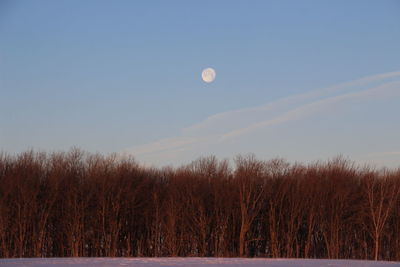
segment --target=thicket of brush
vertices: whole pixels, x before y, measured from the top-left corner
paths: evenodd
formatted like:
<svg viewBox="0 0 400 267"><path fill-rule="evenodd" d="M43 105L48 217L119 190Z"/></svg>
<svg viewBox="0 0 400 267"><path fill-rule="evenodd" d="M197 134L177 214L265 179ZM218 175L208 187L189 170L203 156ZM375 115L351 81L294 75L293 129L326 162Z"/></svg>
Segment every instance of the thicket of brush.
<svg viewBox="0 0 400 267"><path fill-rule="evenodd" d="M400 260L400 170L375 170L356 166L341 157L328 162L308 165L290 164L282 160L260 161L252 156L238 157L233 168L225 161L218 161L214 157L202 158L184 167L159 169L141 167L132 159L119 159L115 156L103 156L84 153L78 150L73 150L67 153L56 153L52 154L28 152L13 156L0 154L0 257L124 256L237 256L374 259Z"/></svg>

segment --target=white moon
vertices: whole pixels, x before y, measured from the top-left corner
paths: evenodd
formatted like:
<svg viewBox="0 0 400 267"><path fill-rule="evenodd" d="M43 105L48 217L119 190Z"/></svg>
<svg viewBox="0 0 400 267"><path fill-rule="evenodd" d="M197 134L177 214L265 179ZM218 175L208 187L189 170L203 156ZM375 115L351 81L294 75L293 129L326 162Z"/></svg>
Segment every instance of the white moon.
<svg viewBox="0 0 400 267"><path fill-rule="evenodd" d="M210 83L214 81L216 77L216 73L214 69L212 68L207 68L202 71L202 78L204 82L209 83Z"/></svg>

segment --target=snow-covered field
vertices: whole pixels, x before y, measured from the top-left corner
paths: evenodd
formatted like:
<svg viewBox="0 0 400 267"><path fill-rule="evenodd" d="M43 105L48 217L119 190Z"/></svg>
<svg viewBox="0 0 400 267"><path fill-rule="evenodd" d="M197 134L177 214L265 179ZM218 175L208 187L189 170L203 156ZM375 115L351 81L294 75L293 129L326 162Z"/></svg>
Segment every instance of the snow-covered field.
<svg viewBox="0 0 400 267"><path fill-rule="evenodd" d="M252 267L292 267L296 266L325 267L367 267L390 266L400 266L400 262L369 261L347 260L320 260L298 259L263 259L259 258L255 259L229 258L22 258L20 259L0 259L0 266L25 267L42 267L55 266L59 267L70 266L78 267L101 266L124 266L147 267L177 266L200 267L214 267L218 266L229 267L243 267L247 266Z"/></svg>

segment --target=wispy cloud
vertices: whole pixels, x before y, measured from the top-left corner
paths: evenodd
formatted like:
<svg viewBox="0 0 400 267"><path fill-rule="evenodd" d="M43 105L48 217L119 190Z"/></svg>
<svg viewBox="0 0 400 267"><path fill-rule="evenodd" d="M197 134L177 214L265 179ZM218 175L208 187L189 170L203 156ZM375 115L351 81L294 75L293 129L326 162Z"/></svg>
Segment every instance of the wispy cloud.
<svg viewBox="0 0 400 267"><path fill-rule="evenodd" d="M241 136L245 136L260 129L264 129L272 126L307 117L331 108L339 103L354 99L369 99L379 97L389 97L400 94L400 71L369 76L349 82L300 94L294 95L268 103L264 105L229 111L212 115L202 121L182 130L181 136L162 139L155 142L125 150L124 153L128 153L133 155L141 160L144 159L161 164L168 162L173 154L175 158L179 158L179 154L197 150L207 147L213 148L213 146Z"/></svg>
<svg viewBox="0 0 400 267"><path fill-rule="evenodd" d="M189 135L194 132L200 132L204 129L217 128L225 127L238 128L239 124L245 121L240 121L241 118L246 118L245 122L249 123L260 120L260 117L265 119L265 115L269 116L273 116L286 111L294 107L324 98L342 93L348 93L352 91L366 90L380 82L389 82L400 77L400 71L368 76L357 80L319 89L314 90L299 94L293 95L271 102L261 106L252 107L229 111L216 114L210 116L201 122L183 129L183 133Z"/></svg>
<svg viewBox="0 0 400 267"><path fill-rule="evenodd" d="M159 140L150 144L147 144L139 146L134 148L133 151L125 151L130 153L134 151L134 154L138 156L145 155L150 153L168 151L172 149L176 149L184 147L194 143L198 143L205 138L176 137L174 138L167 138Z"/></svg>
<svg viewBox="0 0 400 267"><path fill-rule="evenodd" d="M264 128L270 126L288 121L298 119L315 113L331 105L342 101L347 100L354 98L369 97L374 97L378 93L382 94L386 93L400 93L400 81L398 82L391 82L383 85L359 92L342 94L342 95L328 97L321 100L317 100L313 102L302 105L286 112L272 119L263 121L253 124L248 127L237 129L222 135L222 139L236 137L256 130L260 128ZM390 96L390 94L385 96Z"/></svg>
<svg viewBox="0 0 400 267"><path fill-rule="evenodd" d="M400 151L389 151L385 152L378 152L370 153L366 155L368 158L385 157L391 157L393 156L400 157Z"/></svg>

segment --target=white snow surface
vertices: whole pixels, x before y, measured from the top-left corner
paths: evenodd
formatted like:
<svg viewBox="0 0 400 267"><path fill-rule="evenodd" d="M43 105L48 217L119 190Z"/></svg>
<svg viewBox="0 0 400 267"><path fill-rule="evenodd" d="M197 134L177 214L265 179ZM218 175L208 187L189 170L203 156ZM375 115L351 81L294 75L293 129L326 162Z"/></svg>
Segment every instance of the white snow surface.
<svg viewBox="0 0 400 267"><path fill-rule="evenodd" d="M218 266L229 267L291 267L297 266L323 267L367 267L390 266L400 266L400 262L376 261L352 260L334 260L312 259L281 259L259 258L19 258L15 259L0 259L0 266L23 267L46 267L55 266L59 267L70 266L78 267L101 266L123 266L146 267L182 266L193 267L214 267Z"/></svg>

